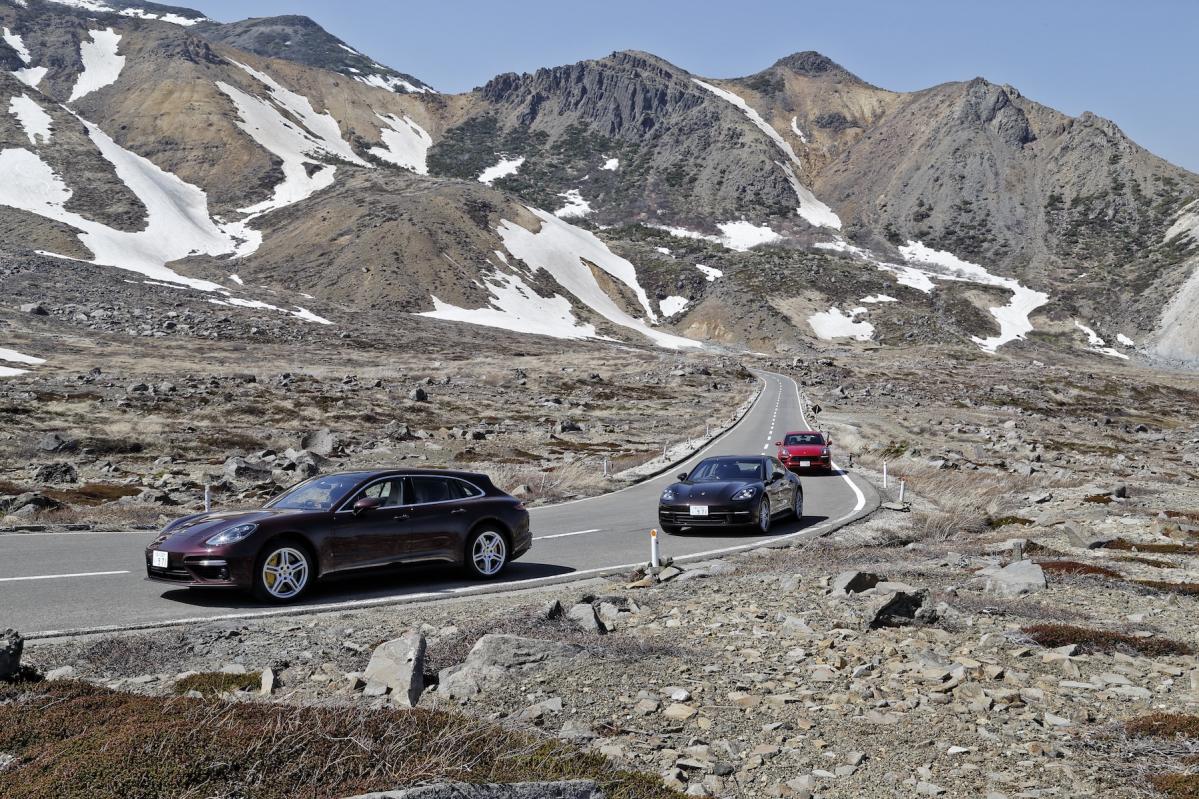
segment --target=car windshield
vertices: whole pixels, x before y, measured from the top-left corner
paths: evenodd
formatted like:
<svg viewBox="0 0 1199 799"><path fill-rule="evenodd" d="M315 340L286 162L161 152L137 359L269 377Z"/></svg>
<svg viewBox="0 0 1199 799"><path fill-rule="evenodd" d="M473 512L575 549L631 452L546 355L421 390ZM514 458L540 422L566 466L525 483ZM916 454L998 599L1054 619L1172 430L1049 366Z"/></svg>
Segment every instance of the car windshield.
<svg viewBox="0 0 1199 799"><path fill-rule="evenodd" d="M759 480L763 478L763 465L760 458L735 459L729 458L704 460L691 473L687 479L691 482L732 481Z"/></svg>
<svg viewBox="0 0 1199 799"><path fill-rule="evenodd" d="M284 509L309 510L329 510L362 480L363 474L346 474L321 477L300 484L269 503L266 507Z"/></svg>
<svg viewBox="0 0 1199 799"><path fill-rule="evenodd" d="M818 433L795 433L787 435L784 441L784 446L822 446L824 442L822 435Z"/></svg>

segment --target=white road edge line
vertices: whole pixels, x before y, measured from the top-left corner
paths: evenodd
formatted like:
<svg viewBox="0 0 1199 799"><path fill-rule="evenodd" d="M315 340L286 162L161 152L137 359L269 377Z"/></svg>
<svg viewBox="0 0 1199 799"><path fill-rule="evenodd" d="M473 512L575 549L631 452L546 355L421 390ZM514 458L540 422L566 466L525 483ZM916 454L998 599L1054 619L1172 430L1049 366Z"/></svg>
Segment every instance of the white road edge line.
<svg viewBox="0 0 1199 799"><path fill-rule="evenodd" d="M865 504L865 496L858 486L849 477L847 472L839 466L836 462L830 461L831 466L839 472L841 477L845 480L856 496L856 504L854 509L851 514L857 512L863 508ZM794 387L800 412L801 418L805 427L811 428L804 412L802 397L799 390L798 383L791 377L787 376L787 379L791 381Z"/></svg>
<svg viewBox="0 0 1199 799"><path fill-rule="evenodd" d="M127 570L111 571L80 573L47 575L16 577L8 577L0 578L0 582L34 581L55 579L103 576L130 574L131 572Z"/></svg>
<svg viewBox="0 0 1199 799"><path fill-rule="evenodd" d="M588 534L602 531L602 528L595 528L586 530L564 533L539 536L534 536L533 541L545 540Z"/></svg>

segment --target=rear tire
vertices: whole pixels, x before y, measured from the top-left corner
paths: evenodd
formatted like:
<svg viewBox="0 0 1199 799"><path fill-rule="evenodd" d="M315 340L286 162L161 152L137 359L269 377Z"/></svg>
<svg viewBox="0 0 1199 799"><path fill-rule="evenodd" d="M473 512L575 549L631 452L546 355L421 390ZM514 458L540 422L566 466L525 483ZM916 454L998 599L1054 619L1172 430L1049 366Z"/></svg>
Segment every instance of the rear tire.
<svg viewBox="0 0 1199 799"><path fill-rule="evenodd" d="M496 578L505 570L509 562L509 549L507 539L503 533L493 528L485 527L475 531L468 537L465 550L465 567L470 578L483 580Z"/></svg>
<svg viewBox="0 0 1199 799"><path fill-rule="evenodd" d="M804 499L802 491L801 492L798 488L794 493L792 505L792 514L796 520L802 520L803 516L803 511Z"/></svg>
<svg viewBox="0 0 1199 799"><path fill-rule="evenodd" d="M256 561L253 594L260 601L278 604L284 604L297 601L307 592L315 578L315 561L306 545L295 539L285 538L273 541L264 547Z"/></svg>

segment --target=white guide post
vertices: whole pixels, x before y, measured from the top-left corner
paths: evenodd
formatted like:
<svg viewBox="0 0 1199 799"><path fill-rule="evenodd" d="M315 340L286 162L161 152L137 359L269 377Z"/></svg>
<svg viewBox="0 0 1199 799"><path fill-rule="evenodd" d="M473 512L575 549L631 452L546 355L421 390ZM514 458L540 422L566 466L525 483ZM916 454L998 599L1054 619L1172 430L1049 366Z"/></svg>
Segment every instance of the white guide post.
<svg viewBox="0 0 1199 799"><path fill-rule="evenodd" d="M650 533L651 541L651 553L650 564L652 568L660 568L660 550L658 538L658 531L655 529L651 529Z"/></svg>

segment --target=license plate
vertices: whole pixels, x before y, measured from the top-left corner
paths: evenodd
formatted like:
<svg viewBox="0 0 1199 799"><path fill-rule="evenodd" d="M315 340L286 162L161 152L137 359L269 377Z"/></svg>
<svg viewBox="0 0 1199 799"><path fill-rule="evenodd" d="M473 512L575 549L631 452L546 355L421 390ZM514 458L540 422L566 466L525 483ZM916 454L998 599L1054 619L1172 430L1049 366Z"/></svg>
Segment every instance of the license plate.
<svg viewBox="0 0 1199 799"><path fill-rule="evenodd" d="M168 568L168 553L164 551L152 551L152 565L157 568Z"/></svg>
<svg viewBox="0 0 1199 799"><path fill-rule="evenodd" d="M811 461L807 460L803 460L799 462L802 469L803 468L810 467L811 463Z"/></svg>
<svg viewBox="0 0 1199 799"><path fill-rule="evenodd" d="M709 508L706 506L690 506L690 516L698 516L705 517L709 515Z"/></svg>

